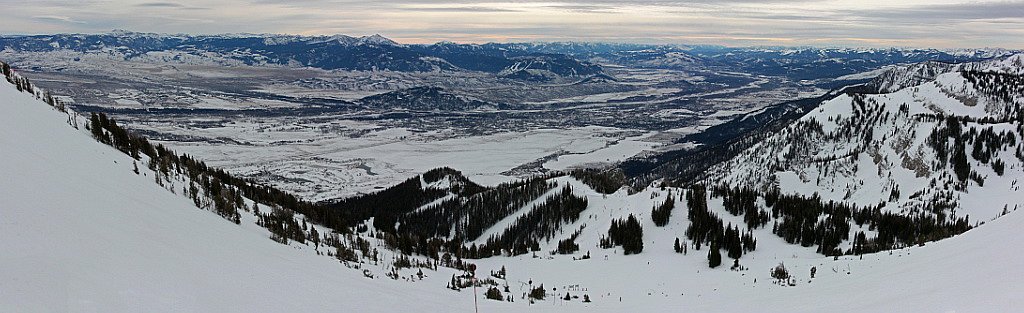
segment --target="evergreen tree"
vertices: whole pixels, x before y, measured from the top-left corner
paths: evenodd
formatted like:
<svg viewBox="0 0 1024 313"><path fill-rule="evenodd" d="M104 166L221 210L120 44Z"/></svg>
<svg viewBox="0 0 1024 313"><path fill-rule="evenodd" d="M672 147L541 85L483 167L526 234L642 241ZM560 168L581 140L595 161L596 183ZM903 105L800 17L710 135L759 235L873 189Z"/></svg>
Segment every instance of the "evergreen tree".
<svg viewBox="0 0 1024 313"><path fill-rule="evenodd" d="M541 284L541 285L531 290L530 294L529 292L529 297L535 299L540 300L544 300L546 296L546 291L543 284Z"/></svg>
<svg viewBox="0 0 1024 313"><path fill-rule="evenodd" d="M89 128L93 137L102 142L104 137L103 128L100 122L99 117L96 113L91 113L90 118Z"/></svg>
<svg viewBox="0 0 1024 313"><path fill-rule="evenodd" d="M708 258L709 262L709 266L712 268L716 268L717 266L721 265L722 261L722 257L718 247L717 242L713 241L712 240L709 250Z"/></svg>
<svg viewBox="0 0 1024 313"><path fill-rule="evenodd" d="M494 287L490 287L485 294L485 298L493 300L502 301L504 300L504 298L501 292L498 288Z"/></svg>
<svg viewBox="0 0 1024 313"><path fill-rule="evenodd" d="M611 246L608 244L618 245L622 246L626 255L640 253L643 249L643 234L642 227L634 215L630 214L626 220L613 220L608 233L608 242L603 242L602 246L605 247Z"/></svg>
<svg viewBox="0 0 1024 313"><path fill-rule="evenodd" d="M954 148L954 153L950 160L953 164L953 170L957 177L961 181L966 181L969 176L971 170L970 167L965 150L965 145L961 142L958 141Z"/></svg>
<svg viewBox="0 0 1024 313"><path fill-rule="evenodd" d="M665 202L657 206L652 209L652 219L657 227L662 227L667 225L671 216L671 212L674 207L675 200L672 194L670 193L667 198Z"/></svg>

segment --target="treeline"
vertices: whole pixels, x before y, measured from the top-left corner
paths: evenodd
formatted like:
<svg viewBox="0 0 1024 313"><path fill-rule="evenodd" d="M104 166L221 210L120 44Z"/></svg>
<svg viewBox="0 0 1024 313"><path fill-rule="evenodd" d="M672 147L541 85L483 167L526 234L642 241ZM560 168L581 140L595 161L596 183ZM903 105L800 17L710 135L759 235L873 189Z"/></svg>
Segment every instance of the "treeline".
<svg viewBox="0 0 1024 313"><path fill-rule="evenodd" d="M861 253L867 253L898 248L946 238L968 231L972 228L968 221L970 217L957 218L947 217L941 214L928 214L924 212L913 215L903 215L891 212L882 212L881 208L861 208L852 213L853 222L860 226L867 225L869 230L874 229L878 234L873 238L859 238L854 245L854 249L859 249ZM858 251L852 249L845 252L849 254L854 254Z"/></svg>
<svg viewBox="0 0 1024 313"><path fill-rule="evenodd" d="M751 189L747 188L731 188L724 186L719 186L712 188L711 193L713 198L722 198L725 210L734 216L738 216L742 215L747 228L752 229L759 228L765 226L769 220L770 216L767 211L762 209L757 206L758 193Z"/></svg>
<svg viewBox="0 0 1024 313"><path fill-rule="evenodd" d="M346 222L346 226L353 227L366 220L373 218L373 226L378 230L396 233L395 225L403 215L448 195L450 192L459 195L470 195L478 192L484 188L466 179L460 172L450 168L438 168L427 172L420 176L413 177L386 189L373 193L348 198L325 204L335 218ZM440 181L446 177L450 180L447 188L429 188L423 184L428 184Z"/></svg>
<svg viewBox="0 0 1024 313"><path fill-rule="evenodd" d="M608 170L588 169L579 169L569 172L570 176L579 180L596 191L605 194L610 194L615 192L625 185L626 179L624 172L616 167Z"/></svg>
<svg viewBox="0 0 1024 313"><path fill-rule="evenodd" d="M398 219L399 224L398 233L407 233L411 235L425 237L444 237L453 236L454 240L463 241L476 239L489 227L520 209L531 201L536 199L555 187L554 183L548 181L541 176L514 182L503 183L468 196L458 196L444 200L437 204L425 207L414 212L403 213Z"/></svg>
<svg viewBox="0 0 1024 313"><path fill-rule="evenodd" d="M962 131L962 126L960 120L953 116L949 116L945 118L945 125L936 127L928 137L927 144L932 147L938 157L940 165L944 167L950 163L954 172L958 180L962 182L966 181L969 177L971 170L970 164L966 152L966 137ZM952 139L952 144L951 146L948 139Z"/></svg>
<svg viewBox="0 0 1024 313"><path fill-rule="evenodd" d="M465 217L464 223L457 223L455 231L456 237L468 240L474 240L480 237L484 231L503 219L525 206L531 201L539 198L548 191L555 188L556 184L541 177L533 177L520 184L511 184L498 187L489 191L467 199L453 217ZM562 193L548 198L546 204L551 204L552 199L560 200L566 197L573 197L570 189L563 189Z"/></svg>
<svg viewBox="0 0 1024 313"><path fill-rule="evenodd" d="M936 127L932 131L929 135L926 144L931 147L938 157L938 160L941 167L945 167L950 161L950 151L949 138L954 140L953 146L957 149L959 153L963 153L963 157L962 162L966 162L966 154L962 151L964 148L964 143L961 137L962 131L962 127L960 122L956 117L948 116L943 119L944 123L941 123Z"/></svg>
<svg viewBox="0 0 1024 313"><path fill-rule="evenodd" d="M540 240L549 241L557 234L563 224L573 223L579 219L580 215L588 206L588 201L584 198L575 195L571 187L567 185L561 189L559 193L550 196L542 203L533 207L525 214L519 217L499 235L492 236L482 245L478 247L480 254L500 255L502 248L514 255L518 255L539 250L539 244Z"/></svg>
<svg viewBox="0 0 1024 313"><path fill-rule="evenodd" d="M307 236L307 231L308 227L303 219L302 225L297 222L292 211L277 208L273 208L271 212L263 213L259 211L258 205L253 207L257 218L257 224L269 230L272 234L271 239L286 245L291 240L305 244L307 237L314 240L318 238L315 228L312 229L312 233Z"/></svg>
<svg viewBox="0 0 1024 313"><path fill-rule="evenodd" d="M717 215L708 209L706 188L694 185L686 193L690 225L685 234L697 251L704 245L712 246L712 250L724 249L729 258L737 259L745 253L756 249L756 239L750 230L765 226L769 220L774 219L772 232L790 243L808 247L816 246L817 252L827 255L859 254L891 249L942 239L961 233L970 229L967 217L957 218L947 216L944 212L951 208L951 204L942 201L941 197L934 199L926 212L909 215L883 211L881 204L877 207L858 207L843 203L823 200L817 196L784 195L775 190L762 194L751 190L731 188L721 186L713 188L712 199L722 198L727 212L738 215L742 214L748 229L744 231L737 225L725 224ZM876 232L876 236L869 238L862 230L851 235L854 225ZM709 252L709 264L720 264L721 256L716 256L717 252ZM758 208L757 201L761 196L771 213ZM841 244L852 239L852 247L844 249ZM674 247L677 252L681 249Z"/></svg>
<svg viewBox="0 0 1024 313"><path fill-rule="evenodd" d="M843 241L849 239L850 229L850 220L854 207L844 204L830 201L826 203L816 196L812 197L806 197L794 195L776 195L772 202L772 215L777 217L776 224L773 228L773 233L784 239L789 243L809 247L817 245L817 252L830 256L844 254L839 246Z"/></svg>
<svg viewBox="0 0 1024 313"><path fill-rule="evenodd" d="M20 92L24 92L35 93L35 89L33 85L29 79L25 77L19 75L15 75L15 73L10 66L6 63L0 62L0 69L8 82L15 86L16 89Z"/></svg>
<svg viewBox="0 0 1024 313"><path fill-rule="evenodd" d="M881 206L872 208L861 208L831 201L825 202L816 196L808 197L793 195L777 195L772 201L772 213L778 220L772 231L788 242L808 247L818 245L817 252L827 255L858 254L891 249L942 239L967 231L971 228L967 218L947 218L942 214L931 214L924 212L909 216L891 212L883 212ZM850 237L850 232L853 224L864 226L878 233L874 238L867 238L861 230L854 238L854 247L845 251L838 246Z"/></svg>
<svg viewBox="0 0 1024 313"><path fill-rule="evenodd" d="M541 240L550 240L559 233L561 224L575 222L588 205L585 198L574 195L571 187L565 186L533 207L501 233L488 238L483 244L465 246L464 242L478 239L485 231L556 188L556 183L549 181L553 175L538 176L523 180L504 183L494 187L482 187L471 182L457 171L442 167L410 179L400 184L376 193L362 195L328 204L350 226L357 226L372 217L377 234L386 247L393 248L404 254L421 254L435 259L446 252L457 258L475 259L499 255L506 251L513 254L521 254L539 250Z"/></svg>

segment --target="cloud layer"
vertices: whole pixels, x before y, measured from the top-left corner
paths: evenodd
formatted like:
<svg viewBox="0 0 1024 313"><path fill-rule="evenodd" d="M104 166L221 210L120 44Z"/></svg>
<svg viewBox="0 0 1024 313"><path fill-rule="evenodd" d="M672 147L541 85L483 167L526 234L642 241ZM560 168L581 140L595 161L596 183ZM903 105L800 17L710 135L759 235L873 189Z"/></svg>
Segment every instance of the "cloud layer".
<svg viewBox="0 0 1024 313"><path fill-rule="evenodd" d="M7 34L32 34L66 32L93 33L116 29L168 33L267 33L364 35L378 33L406 43L423 43L447 40L463 42L516 41L590 41L746 45L883 46L951 48L956 47L991 47L1024 48L1024 1L911 0L903 1L861 0L691 0L687 1L595 0L574 1L526 0L511 2L469 0L453 1L426 0L368 1L342 0L193 0L178 1L86 0L70 1L40 0L27 4L22 1L0 0L6 16L0 20L0 32Z"/></svg>

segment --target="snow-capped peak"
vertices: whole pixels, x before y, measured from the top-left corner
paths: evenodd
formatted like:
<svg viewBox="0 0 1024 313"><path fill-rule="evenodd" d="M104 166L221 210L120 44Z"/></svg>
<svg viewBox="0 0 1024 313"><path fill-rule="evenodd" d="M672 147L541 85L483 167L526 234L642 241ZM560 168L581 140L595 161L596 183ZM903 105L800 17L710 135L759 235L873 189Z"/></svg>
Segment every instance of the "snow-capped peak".
<svg viewBox="0 0 1024 313"><path fill-rule="evenodd" d="M392 40L378 34L373 34L375 35L361 37L357 40L357 44L368 45L391 46L400 46L402 45Z"/></svg>

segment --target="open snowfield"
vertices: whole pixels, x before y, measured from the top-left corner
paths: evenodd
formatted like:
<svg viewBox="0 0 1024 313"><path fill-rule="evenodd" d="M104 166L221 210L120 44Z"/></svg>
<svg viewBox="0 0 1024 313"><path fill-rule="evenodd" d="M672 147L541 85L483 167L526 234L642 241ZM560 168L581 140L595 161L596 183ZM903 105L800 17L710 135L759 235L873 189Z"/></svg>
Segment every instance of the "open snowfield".
<svg viewBox="0 0 1024 313"><path fill-rule="evenodd" d="M0 309L15 312L391 312L413 310L423 312L473 312L473 293L443 288L454 270L426 271L427 278L413 282L383 278L368 279L330 257L313 254L309 245L280 245L268 239L268 232L251 224L251 215L239 226L193 206L189 200L157 186L144 166L140 175L132 172L132 159L91 139L86 130L75 130L65 123L66 116L8 85L0 84L0 198L0 297ZM670 242L686 228L685 210L680 202L668 226L660 229L644 217L645 251L638 256L623 256L620 249L602 250L592 246L599 231L585 232L579 241L583 251L590 250L594 258L576 262L568 256L532 258L528 255L512 258L499 257L476 261L480 274L506 266L515 303L480 299L480 312L896 312L1008 312L1024 307L1024 299L1018 296L1024 283L1024 241L1013 240L1024 220L1022 213L1014 212L954 238L902 250L855 257L826 258L758 230L759 249L740 260L750 270L707 269L705 254L695 250L684 256L671 251ZM600 195L575 180L561 177L558 184L569 184L591 202L576 225L598 230L607 228L610 218L649 211L651 204L664 198L665 192L652 188L633 195ZM531 306L518 296L524 281L545 284L552 296ZM767 269L783 261L797 278L795 286L773 285ZM572 295L589 294L593 303L557 300L569 288ZM809 267L818 267L816 278L808 279Z"/></svg>

